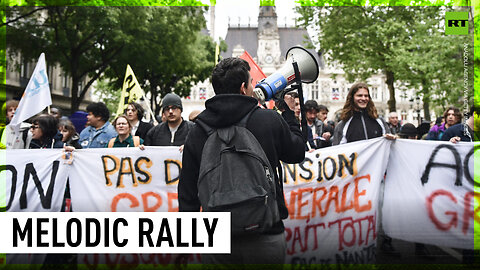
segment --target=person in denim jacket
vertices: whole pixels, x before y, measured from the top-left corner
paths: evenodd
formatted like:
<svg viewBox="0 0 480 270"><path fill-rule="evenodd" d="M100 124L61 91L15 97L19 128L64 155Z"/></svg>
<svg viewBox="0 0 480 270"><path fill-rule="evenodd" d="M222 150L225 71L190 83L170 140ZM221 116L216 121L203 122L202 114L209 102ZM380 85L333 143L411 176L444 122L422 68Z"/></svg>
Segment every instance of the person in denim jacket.
<svg viewBox="0 0 480 270"><path fill-rule="evenodd" d="M87 106L87 113L88 111L87 120L87 127L80 133L80 137L79 142L82 148L104 148L108 143L110 139L116 137L117 133L114 128L108 120L110 116L110 112L104 103L99 102L97 103L93 103Z"/></svg>

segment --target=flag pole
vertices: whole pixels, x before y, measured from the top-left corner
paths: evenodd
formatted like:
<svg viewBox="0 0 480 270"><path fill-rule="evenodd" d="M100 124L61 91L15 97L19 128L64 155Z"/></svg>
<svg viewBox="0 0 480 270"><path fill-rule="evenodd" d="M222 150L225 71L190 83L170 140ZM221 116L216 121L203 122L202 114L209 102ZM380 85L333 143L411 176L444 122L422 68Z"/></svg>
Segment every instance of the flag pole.
<svg viewBox="0 0 480 270"><path fill-rule="evenodd" d="M149 102L145 102L147 107L147 109L151 115L153 119L154 123L154 125L158 125L158 122L149 104ZM149 100L146 96L144 90L143 93L143 97L146 101L150 101Z"/></svg>

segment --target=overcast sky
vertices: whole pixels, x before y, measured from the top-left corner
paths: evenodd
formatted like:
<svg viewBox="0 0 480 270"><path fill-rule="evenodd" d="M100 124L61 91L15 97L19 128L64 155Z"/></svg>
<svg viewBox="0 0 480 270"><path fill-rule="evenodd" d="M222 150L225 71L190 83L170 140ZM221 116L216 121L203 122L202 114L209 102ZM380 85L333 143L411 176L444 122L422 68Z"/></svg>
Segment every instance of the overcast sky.
<svg viewBox="0 0 480 270"><path fill-rule="evenodd" d="M258 14L259 10L260 0L243 0L239 1L225 0L217 0L215 10L216 15L215 18L215 37L216 41L220 37L225 39L228 27L229 17L230 19L230 24L235 24L248 25L249 21L252 25L257 25ZM278 25L282 26L286 23L290 26L294 25L295 21L294 18L298 16L294 13L295 1L293 0L277 0L275 1L278 20ZM210 17L207 15L207 25L210 29ZM202 0L203 3L210 4L210 0Z"/></svg>

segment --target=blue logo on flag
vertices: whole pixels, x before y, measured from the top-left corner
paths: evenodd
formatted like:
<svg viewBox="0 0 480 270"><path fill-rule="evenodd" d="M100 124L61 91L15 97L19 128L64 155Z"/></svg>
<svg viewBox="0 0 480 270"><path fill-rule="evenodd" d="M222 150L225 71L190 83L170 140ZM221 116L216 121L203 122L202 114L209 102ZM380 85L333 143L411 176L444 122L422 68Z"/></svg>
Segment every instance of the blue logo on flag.
<svg viewBox="0 0 480 270"><path fill-rule="evenodd" d="M26 91L26 96L33 96L37 95L44 86L48 86L48 79L45 73L45 69L41 70L33 76L32 80L32 84L28 85L30 86Z"/></svg>

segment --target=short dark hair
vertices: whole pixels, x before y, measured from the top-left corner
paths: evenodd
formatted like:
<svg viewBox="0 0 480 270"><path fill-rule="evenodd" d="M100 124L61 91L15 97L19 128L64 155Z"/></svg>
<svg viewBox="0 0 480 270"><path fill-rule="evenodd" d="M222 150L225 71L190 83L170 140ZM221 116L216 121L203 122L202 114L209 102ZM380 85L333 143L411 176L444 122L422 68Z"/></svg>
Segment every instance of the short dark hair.
<svg viewBox="0 0 480 270"><path fill-rule="evenodd" d="M317 114L319 111L319 110L317 102L314 100L307 100L304 107L306 112L308 111L315 110Z"/></svg>
<svg viewBox="0 0 480 270"><path fill-rule="evenodd" d="M93 103L88 105L86 109L87 112L91 112L94 116L100 116L103 121L107 122L110 116L110 112L107 107L103 102L96 102L98 103Z"/></svg>
<svg viewBox="0 0 480 270"><path fill-rule="evenodd" d="M318 105L319 112L322 111L326 111L328 113L329 112L328 108L324 105L320 105L322 104Z"/></svg>
<svg viewBox="0 0 480 270"><path fill-rule="evenodd" d="M137 117L140 122L143 118L145 111L142 106L138 103L134 102L131 102L127 104L132 106L136 109L137 113ZM126 113L126 109L127 111L128 105L124 112Z"/></svg>
<svg viewBox="0 0 480 270"><path fill-rule="evenodd" d="M38 125L42 132L42 140L46 141L45 138L47 139L51 139L57 134L58 130L58 119L51 115L46 114L42 114L37 116L33 119L32 123Z"/></svg>
<svg viewBox="0 0 480 270"><path fill-rule="evenodd" d="M289 91L291 92L287 92L285 95L289 95L293 98L296 99L294 98L299 98L299 97L298 93L294 91Z"/></svg>
<svg viewBox="0 0 480 270"><path fill-rule="evenodd" d="M59 116L58 118L61 118L63 116L63 112L61 108L56 106L51 106L50 110L50 114L52 114L53 110L55 110L56 109Z"/></svg>
<svg viewBox="0 0 480 270"><path fill-rule="evenodd" d="M213 70L211 79L213 88L216 95L223 94L239 94L242 83L248 85L249 81L250 73L249 75L250 67L248 62L240 58L233 57L229 57L221 60L215 67Z"/></svg>

